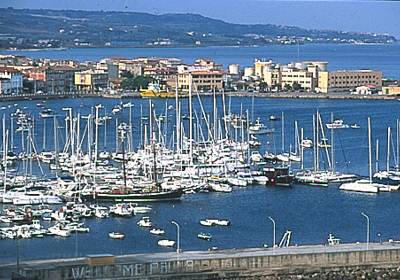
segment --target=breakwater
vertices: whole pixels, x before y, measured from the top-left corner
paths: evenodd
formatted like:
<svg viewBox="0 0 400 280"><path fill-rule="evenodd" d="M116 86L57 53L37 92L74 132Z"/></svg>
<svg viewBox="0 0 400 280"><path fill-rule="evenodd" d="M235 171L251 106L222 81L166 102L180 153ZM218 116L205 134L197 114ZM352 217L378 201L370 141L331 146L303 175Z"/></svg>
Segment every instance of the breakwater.
<svg viewBox="0 0 400 280"><path fill-rule="evenodd" d="M325 245L295 246L284 248L260 248L202 251L174 252L150 254L139 254L119 256L107 255L90 255L84 258L35 261L20 263L19 268L20 274L28 279L50 279L54 280L63 279L185 279L308 279L317 277L319 279L332 279L331 276L342 277L339 279L359 279L372 276L382 279L399 274L398 268L400 259L400 243L392 242L366 244L362 243L346 244L330 246ZM0 279L6 279L16 272L16 265L0 265Z"/></svg>

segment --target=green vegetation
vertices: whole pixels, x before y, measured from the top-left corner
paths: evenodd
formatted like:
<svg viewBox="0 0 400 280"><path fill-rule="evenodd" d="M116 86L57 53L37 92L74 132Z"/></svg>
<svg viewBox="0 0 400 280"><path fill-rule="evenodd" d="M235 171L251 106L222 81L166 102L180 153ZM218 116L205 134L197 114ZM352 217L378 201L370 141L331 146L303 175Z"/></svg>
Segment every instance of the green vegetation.
<svg viewBox="0 0 400 280"><path fill-rule="evenodd" d="M124 78L121 84L121 87L126 90L138 90L147 88L149 83L154 82L154 80L152 77L146 76L139 76L133 77L132 73L126 72L130 74L123 74Z"/></svg>
<svg viewBox="0 0 400 280"><path fill-rule="evenodd" d="M195 14L174 14L154 15L145 13L62 10L38 10L3 8L0 12L0 48L14 47L19 48L87 47L161 47L184 46L241 46L275 44L332 43L353 43L357 42L370 43L389 43L397 41L393 36L387 35L371 34L325 30L309 30L296 27L281 26L269 24L233 24Z"/></svg>

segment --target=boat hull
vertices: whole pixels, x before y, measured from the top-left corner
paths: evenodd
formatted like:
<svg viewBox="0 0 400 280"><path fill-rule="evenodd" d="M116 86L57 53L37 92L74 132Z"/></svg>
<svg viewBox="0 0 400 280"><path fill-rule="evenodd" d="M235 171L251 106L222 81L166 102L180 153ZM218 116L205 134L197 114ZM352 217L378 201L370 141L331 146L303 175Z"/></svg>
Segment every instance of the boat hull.
<svg viewBox="0 0 400 280"><path fill-rule="evenodd" d="M117 194L109 193L100 193L90 194L84 195L85 200L105 201L124 202L140 202L163 201L167 201L180 200L183 193L181 190L174 190L172 191L153 192L143 193Z"/></svg>

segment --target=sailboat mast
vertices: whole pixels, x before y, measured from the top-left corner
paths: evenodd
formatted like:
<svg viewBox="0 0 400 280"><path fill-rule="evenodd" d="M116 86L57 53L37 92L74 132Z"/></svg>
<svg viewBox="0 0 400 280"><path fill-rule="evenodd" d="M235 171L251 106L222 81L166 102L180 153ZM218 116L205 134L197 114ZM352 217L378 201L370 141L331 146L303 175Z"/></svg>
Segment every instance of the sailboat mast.
<svg viewBox="0 0 400 280"><path fill-rule="evenodd" d="M335 170L335 166L334 149L334 129L331 129L331 158L332 163L331 168L332 166L332 171L334 174ZM333 123L333 113L331 113L331 123Z"/></svg>
<svg viewBox="0 0 400 280"><path fill-rule="evenodd" d="M285 144L284 133L285 128L284 125L284 113L282 110L281 117L281 124L282 132L281 130L282 144L282 154L284 151Z"/></svg>
<svg viewBox="0 0 400 280"><path fill-rule="evenodd" d="M379 139L376 139L376 152L375 167L375 171L378 172L379 170Z"/></svg>
<svg viewBox="0 0 400 280"><path fill-rule="evenodd" d="M175 108L176 126L176 150L179 154L180 150L180 112L178 87L178 78L176 79L175 98Z"/></svg>
<svg viewBox="0 0 400 280"><path fill-rule="evenodd" d="M122 152L122 156L123 156L122 160L123 170L124 188L123 192L124 194L127 188L126 172L125 159L125 133L127 133L123 130L121 130L121 136Z"/></svg>
<svg viewBox="0 0 400 280"><path fill-rule="evenodd" d="M8 144L8 129L6 132L5 143L3 145L3 151L4 155L3 157L4 173L3 182L4 192L2 193L6 193L7 187L7 162Z"/></svg>
<svg viewBox="0 0 400 280"><path fill-rule="evenodd" d="M371 135L371 121L369 116L368 119L368 136L369 154L369 182L372 183L372 147L371 140L372 142Z"/></svg>
<svg viewBox="0 0 400 280"><path fill-rule="evenodd" d="M400 162L399 163L400 159L400 154L399 137L400 137L399 132L400 134L399 130L400 122L399 124L399 119L397 119L396 122L396 129L397 133L396 138L396 147L397 151L396 152L397 160L396 165L397 163L396 169L399 170Z"/></svg>
<svg viewBox="0 0 400 280"><path fill-rule="evenodd" d="M192 102L192 75L190 72L189 77L189 144L190 152L189 150L190 156L190 163L193 164L193 121Z"/></svg>
<svg viewBox="0 0 400 280"><path fill-rule="evenodd" d="M390 166L390 151L391 139L390 141L391 135L391 129L392 128L388 127L387 132L387 150L386 167L386 171L389 172Z"/></svg>

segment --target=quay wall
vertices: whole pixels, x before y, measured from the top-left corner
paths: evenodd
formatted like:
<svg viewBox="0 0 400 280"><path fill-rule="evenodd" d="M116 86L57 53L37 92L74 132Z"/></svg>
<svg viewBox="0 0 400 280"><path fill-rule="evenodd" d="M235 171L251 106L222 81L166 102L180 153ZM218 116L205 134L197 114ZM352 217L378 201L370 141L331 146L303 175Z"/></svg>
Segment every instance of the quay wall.
<svg viewBox="0 0 400 280"><path fill-rule="evenodd" d="M20 265L20 274L29 279L57 280L88 279L307 279L307 275L321 279L331 279L330 274L340 274L343 279L360 279L360 274L370 275L376 273L383 275L380 279L385 279L384 275L400 275L399 269L400 265L400 246L377 248L366 250L357 245L353 248L342 250L338 246L338 250L329 248L325 249L318 245L318 251L309 246L309 250L297 249L258 249L224 250L212 252L184 252L180 254L172 253L163 253L121 256L95 260L91 257L74 259L26 262ZM0 269L0 279L7 279L16 268L11 265L2 265ZM348 278L342 275L347 274Z"/></svg>
<svg viewBox="0 0 400 280"><path fill-rule="evenodd" d="M399 98L397 95L357 95L346 93L320 94L300 92L289 92L265 93L243 92L225 92L226 95L234 97L250 97L254 96L258 98L296 99L323 99L346 100L395 100ZM77 98L91 98L96 97L116 99L127 98L140 98L139 92L135 92L120 94L95 93L65 92L67 93L47 94L23 94L10 96L8 95L0 95L0 102L6 102L26 100L39 100L54 99ZM199 93L203 96L212 96L214 93ZM217 93L217 95L221 95L221 93Z"/></svg>

